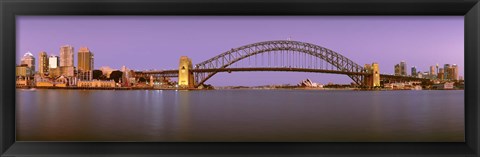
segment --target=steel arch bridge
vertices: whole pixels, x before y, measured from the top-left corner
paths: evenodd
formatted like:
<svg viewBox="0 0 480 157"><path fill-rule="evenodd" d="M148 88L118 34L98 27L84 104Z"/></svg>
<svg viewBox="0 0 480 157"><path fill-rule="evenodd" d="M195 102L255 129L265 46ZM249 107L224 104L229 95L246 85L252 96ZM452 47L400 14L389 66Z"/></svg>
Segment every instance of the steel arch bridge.
<svg viewBox="0 0 480 157"><path fill-rule="evenodd" d="M368 74L363 67L344 56L332 50L313 44L299 41L281 40L277 40L273 41L267 41L250 44L235 48L195 65L195 66L192 70L195 76L195 88L205 83L206 81L219 72L232 71L295 71L314 72L335 73L348 75L353 81L359 85L363 85L363 77ZM261 68L257 65L261 63Z"/></svg>

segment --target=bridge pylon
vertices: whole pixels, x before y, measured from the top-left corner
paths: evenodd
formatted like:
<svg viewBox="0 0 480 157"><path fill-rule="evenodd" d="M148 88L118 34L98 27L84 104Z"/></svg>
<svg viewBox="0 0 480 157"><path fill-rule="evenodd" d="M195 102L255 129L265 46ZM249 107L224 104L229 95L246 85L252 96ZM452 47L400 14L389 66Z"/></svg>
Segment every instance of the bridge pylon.
<svg viewBox="0 0 480 157"><path fill-rule="evenodd" d="M365 69L367 73L371 73L368 75L364 76L364 84L367 88L371 88L380 87L380 76L379 67L378 63L375 63L375 62L370 65L371 64L365 64L364 70Z"/></svg>
<svg viewBox="0 0 480 157"><path fill-rule="evenodd" d="M194 88L195 85L193 72L192 71L193 67L191 59L186 56L181 56L180 59L179 65L178 82L178 86L182 88Z"/></svg>

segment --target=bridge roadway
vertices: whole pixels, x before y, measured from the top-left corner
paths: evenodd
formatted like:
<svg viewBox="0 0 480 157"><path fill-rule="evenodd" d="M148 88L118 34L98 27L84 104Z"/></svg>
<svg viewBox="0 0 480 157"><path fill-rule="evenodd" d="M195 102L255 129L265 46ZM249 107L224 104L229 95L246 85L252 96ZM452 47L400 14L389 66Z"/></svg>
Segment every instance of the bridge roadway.
<svg viewBox="0 0 480 157"><path fill-rule="evenodd" d="M324 73L337 74L352 75L370 75L370 73L358 72L352 72L333 70L316 69L300 68L294 68L282 67L284 68L274 67L269 68L261 67L255 67L251 68L233 68L211 69L192 69L192 72L196 73L219 72L236 72L259 71L273 71L296 72L301 72ZM149 71L136 71L135 73L139 75L160 75L166 77L178 77L178 70L177 69L173 70L169 70ZM407 76L398 76L386 74L380 74L381 80L393 80L416 81L427 81L430 79L422 78L418 78Z"/></svg>

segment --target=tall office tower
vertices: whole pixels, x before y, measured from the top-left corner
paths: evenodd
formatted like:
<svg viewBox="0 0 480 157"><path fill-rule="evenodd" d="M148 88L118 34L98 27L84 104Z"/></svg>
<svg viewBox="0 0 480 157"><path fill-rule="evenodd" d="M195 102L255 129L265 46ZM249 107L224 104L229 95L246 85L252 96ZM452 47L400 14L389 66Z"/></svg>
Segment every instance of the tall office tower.
<svg viewBox="0 0 480 157"><path fill-rule="evenodd" d="M458 66L455 64L453 64L452 67L452 80L459 80L458 77Z"/></svg>
<svg viewBox="0 0 480 157"><path fill-rule="evenodd" d="M40 51L39 58L39 72L42 76L43 75L48 72L49 66L49 60L48 56L46 52L42 51L41 53Z"/></svg>
<svg viewBox="0 0 480 157"><path fill-rule="evenodd" d="M416 67L414 66L412 66L411 71L411 76L416 77L418 76Z"/></svg>
<svg viewBox="0 0 480 157"><path fill-rule="evenodd" d="M62 67L63 66L74 66L74 49L73 47L69 45L65 45L60 48L60 64L58 64Z"/></svg>
<svg viewBox="0 0 480 157"><path fill-rule="evenodd" d="M401 75L400 65L398 64L397 63L394 67L394 75L398 76Z"/></svg>
<svg viewBox="0 0 480 157"><path fill-rule="evenodd" d="M49 58L49 63L48 61L49 65L48 68L51 69L58 68L59 66L59 57L54 55L51 55Z"/></svg>
<svg viewBox="0 0 480 157"><path fill-rule="evenodd" d="M446 79L443 77L445 76L444 73L444 69L443 68L439 68L439 71L437 77L438 79L442 80Z"/></svg>
<svg viewBox="0 0 480 157"><path fill-rule="evenodd" d="M78 54L78 71L89 71L93 70L93 64L94 56L92 52L86 47L83 47L79 49Z"/></svg>
<svg viewBox="0 0 480 157"><path fill-rule="evenodd" d="M405 61L402 61L400 64L400 69L401 71L400 72L401 76L407 76L407 66Z"/></svg>
<svg viewBox="0 0 480 157"><path fill-rule="evenodd" d="M435 66L430 66L430 74L431 76L435 76L436 74L435 70Z"/></svg>
<svg viewBox="0 0 480 157"><path fill-rule="evenodd" d="M27 65L27 66L30 70L30 74L34 74L35 70L35 59L32 53L31 52L27 52L21 59L21 65Z"/></svg>
<svg viewBox="0 0 480 157"><path fill-rule="evenodd" d="M439 71L439 64L437 62L436 67L436 72L438 75Z"/></svg>
<svg viewBox="0 0 480 157"><path fill-rule="evenodd" d="M445 79L449 79L448 75L449 77L449 71L448 73L450 66L450 64L444 64L444 69L443 67L444 73L443 79L444 78Z"/></svg>

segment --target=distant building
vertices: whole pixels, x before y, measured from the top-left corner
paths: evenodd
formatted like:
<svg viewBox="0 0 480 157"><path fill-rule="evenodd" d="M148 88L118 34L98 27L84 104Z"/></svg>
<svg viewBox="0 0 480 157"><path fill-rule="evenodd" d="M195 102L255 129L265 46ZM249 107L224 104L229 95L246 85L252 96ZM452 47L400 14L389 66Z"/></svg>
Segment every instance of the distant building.
<svg viewBox="0 0 480 157"><path fill-rule="evenodd" d="M411 76L416 77L417 77L418 73L417 75L417 70L415 66L412 66L411 71Z"/></svg>
<svg viewBox="0 0 480 157"><path fill-rule="evenodd" d="M24 64L16 66L16 76L19 77L29 77L33 75L32 72L32 71L28 65Z"/></svg>
<svg viewBox="0 0 480 157"><path fill-rule="evenodd" d="M103 66L98 69L103 72L101 73L106 76L108 78L109 78L111 73L116 70L114 69L113 69L107 66Z"/></svg>
<svg viewBox="0 0 480 157"><path fill-rule="evenodd" d="M94 56L92 52L86 47L82 47L79 49L78 56L78 78L82 80L92 80L93 74L94 60Z"/></svg>
<svg viewBox="0 0 480 157"><path fill-rule="evenodd" d="M449 74L450 64L444 64L444 69L443 67L444 71L444 74L443 79L448 80L449 78Z"/></svg>
<svg viewBox="0 0 480 157"><path fill-rule="evenodd" d="M26 52L28 53L25 53L23 57L21 59L21 65L26 65L28 66L30 71L29 73L32 75L35 73L35 58L31 52Z"/></svg>
<svg viewBox="0 0 480 157"><path fill-rule="evenodd" d="M69 66L73 67L74 65L74 49L73 47L69 45L65 45L60 48L60 66Z"/></svg>
<svg viewBox="0 0 480 157"><path fill-rule="evenodd" d="M401 75L401 69L399 64L396 64L394 67L394 75L399 76Z"/></svg>
<svg viewBox="0 0 480 157"><path fill-rule="evenodd" d="M401 61L400 66L400 71L401 69L400 74L402 76L407 76L407 65L405 61Z"/></svg>
<svg viewBox="0 0 480 157"><path fill-rule="evenodd" d="M444 80L444 75L445 77L444 73L445 75L444 70L443 68L440 68L438 73L437 78L441 80Z"/></svg>
<svg viewBox="0 0 480 157"><path fill-rule="evenodd" d="M458 66L455 64L453 64L452 67L451 73L452 72L451 76L452 76L451 80L459 80L458 77Z"/></svg>
<svg viewBox="0 0 480 157"><path fill-rule="evenodd" d="M430 66L430 76L433 76L431 77L436 76L435 67L436 66Z"/></svg>
<svg viewBox="0 0 480 157"><path fill-rule="evenodd" d="M39 71L38 71L41 76L44 76L47 72L48 74L49 64L49 60L48 56L46 52L43 51L39 53Z"/></svg>
<svg viewBox="0 0 480 157"><path fill-rule="evenodd" d="M298 86L303 87L310 87L319 88L323 88L323 85L321 84L312 82L310 79L308 79L301 81L298 85Z"/></svg>
<svg viewBox="0 0 480 157"><path fill-rule="evenodd" d="M82 87L99 88L111 88L115 87L115 81L111 80L109 81L93 80L91 81L78 81L77 83L77 87Z"/></svg>
<svg viewBox="0 0 480 157"><path fill-rule="evenodd" d="M49 65L48 68L50 69L54 68L58 68L59 66L59 57L54 55L51 55L49 58L49 62L48 60Z"/></svg>

